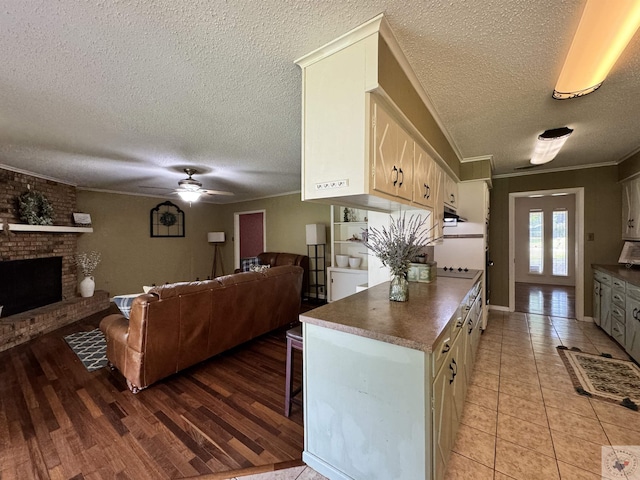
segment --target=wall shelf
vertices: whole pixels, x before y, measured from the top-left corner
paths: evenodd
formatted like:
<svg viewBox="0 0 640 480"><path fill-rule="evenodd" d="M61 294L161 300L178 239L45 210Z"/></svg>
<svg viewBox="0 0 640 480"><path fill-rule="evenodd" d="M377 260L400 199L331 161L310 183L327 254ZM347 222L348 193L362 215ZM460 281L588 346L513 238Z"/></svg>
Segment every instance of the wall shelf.
<svg viewBox="0 0 640 480"><path fill-rule="evenodd" d="M10 231L35 232L65 233L92 233L94 228L90 227L58 226L20 224L15 224L9 223L8 225ZM4 224L0 222L0 231L4 229Z"/></svg>

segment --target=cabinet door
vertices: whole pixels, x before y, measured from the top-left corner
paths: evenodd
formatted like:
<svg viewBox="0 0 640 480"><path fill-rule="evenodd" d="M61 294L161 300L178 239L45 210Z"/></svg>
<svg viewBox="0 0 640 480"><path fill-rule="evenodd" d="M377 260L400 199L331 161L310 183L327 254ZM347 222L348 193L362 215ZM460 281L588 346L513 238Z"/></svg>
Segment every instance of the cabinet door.
<svg viewBox="0 0 640 480"><path fill-rule="evenodd" d="M398 143L398 128L396 123L386 111L377 103L373 101L372 105L373 113L373 136L374 140L373 151L373 189L385 193L392 195L396 195L398 183L400 179L400 173L397 159Z"/></svg>
<svg viewBox="0 0 640 480"><path fill-rule="evenodd" d="M640 218L637 217L640 215L640 179L635 179L622 184L622 237L626 239L636 239L640 238Z"/></svg>
<svg viewBox="0 0 640 480"><path fill-rule="evenodd" d="M356 293L356 286L367 283L367 271L357 271L351 272L337 271L333 269L329 269L329 301L332 302Z"/></svg>
<svg viewBox="0 0 640 480"><path fill-rule="evenodd" d="M600 308L601 300L600 293L601 283L594 278L593 299L593 317L595 324L599 326L601 325Z"/></svg>
<svg viewBox="0 0 640 480"><path fill-rule="evenodd" d="M444 215L444 181L445 173L438 165L434 165L434 179L433 183L434 189L433 198L434 206L433 204L434 222L432 225L433 229L433 239L440 239L443 237Z"/></svg>
<svg viewBox="0 0 640 480"><path fill-rule="evenodd" d="M625 351L635 360L640 362L640 302L628 298L626 308L625 335Z"/></svg>
<svg viewBox="0 0 640 480"><path fill-rule="evenodd" d="M601 327L608 335L612 335L611 301L612 295L611 288L609 285L601 284L600 287L600 315Z"/></svg>
<svg viewBox="0 0 640 480"><path fill-rule="evenodd" d="M397 149L398 179L396 195L407 200L412 200L413 192L413 175L414 149L415 143L409 134L400 126L396 126L397 130Z"/></svg>
<svg viewBox="0 0 640 480"><path fill-rule="evenodd" d="M452 374L452 401L454 409L452 416L452 422L451 427L454 438L457 432L458 427L462 417L467 384L465 377L465 353L464 349L465 345L464 338L465 330L454 343L451 356L451 364L448 371Z"/></svg>
<svg viewBox="0 0 640 480"><path fill-rule="evenodd" d="M413 202L429 208L433 208L434 204L435 187L434 186L436 162L417 144L415 144L414 157L414 165L413 176L414 180L413 191Z"/></svg>
<svg viewBox="0 0 640 480"><path fill-rule="evenodd" d="M373 189L385 193L412 201L413 185L414 142L411 137L389 114L386 110L374 101L372 105L373 113L373 161L372 178Z"/></svg>
<svg viewBox="0 0 640 480"><path fill-rule="evenodd" d="M444 203L454 209L457 209L458 203L458 188L457 184L454 179L447 174L445 174L444 185L445 190Z"/></svg>
<svg viewBox="0 0 640 480"><path fill-rule="evenodd" d="M434 479L439 480L444 479L446 468L448 462L450 451L453 446L454 436L451 427L453 411L452 391L453 371L449 368L451 365L451 357L445 358L445 363L434 380L433 385L433 390L434 400L432 412L433 412L433 439Z"/></svg>

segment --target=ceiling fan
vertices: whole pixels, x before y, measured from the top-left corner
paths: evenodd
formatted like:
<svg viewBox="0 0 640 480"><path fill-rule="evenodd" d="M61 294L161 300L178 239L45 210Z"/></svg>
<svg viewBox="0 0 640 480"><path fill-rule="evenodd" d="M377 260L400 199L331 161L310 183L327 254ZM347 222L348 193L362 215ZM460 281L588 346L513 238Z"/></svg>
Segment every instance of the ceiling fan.
<svg viewBox="0 0 640 480"><path fill-rule="evenodd" d="M196 169L186 168L184 170L188 177L179 181L178 183L179 187L175 191L183 200L191 202L199 199L201 195L226 195L230 196L234 195L233 193L224 191L206 189L202 188L202 183L199 181L192 178L193 175L198 173Z"/></svg>
<svg viewBox="0 0 640 480"><path fill-rule="evenodd" d="M199 172L195 169L191 168L185 168L183 171L187 174L187 178L178 181L178 187L172 193L178 194L182 200L190 202L195 202L203 195L218 195L233 196L233 193L224 191L207 189L202 188L202 183L191 177ZM146 188L162 188L160 187L143 187Z"/></svg>

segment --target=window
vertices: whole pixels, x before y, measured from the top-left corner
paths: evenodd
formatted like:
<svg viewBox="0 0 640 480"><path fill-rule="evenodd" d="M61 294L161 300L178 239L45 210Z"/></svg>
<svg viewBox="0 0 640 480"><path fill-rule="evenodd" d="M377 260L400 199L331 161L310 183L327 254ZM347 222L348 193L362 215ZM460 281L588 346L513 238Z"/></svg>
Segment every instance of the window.
<svg viewBox="0 0 640 480"><path fill-rule="evenodd" d="M568 212L566 209L553 210L552 221L552 271L552 275L563 276L568 276L568 270Z"/></svg>
<svg viewBox="0 0 640 480"><path fill-rule="evenodd" d="M544 244L544 234L543 227L544 215L542 211L538 209L532 210L529 213L529 273L543 274Z"/></svg>

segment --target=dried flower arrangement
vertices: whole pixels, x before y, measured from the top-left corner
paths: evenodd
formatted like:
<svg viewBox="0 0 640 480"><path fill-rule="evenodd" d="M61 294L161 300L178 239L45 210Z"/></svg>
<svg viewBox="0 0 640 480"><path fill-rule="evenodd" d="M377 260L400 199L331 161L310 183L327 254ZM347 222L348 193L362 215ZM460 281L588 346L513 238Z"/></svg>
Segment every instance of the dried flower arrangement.
<svg viewBox="0 0 640 480"><path fill-rule="evenodd" d="M84 276L90 276L96 268L100 262L101 258L101 253L94 251L87 253L84 252L76 254L74 258L76 264L82 271Z"/></svg>
<svg viewBox="0 0 640 480"><path fill-rule="evenodd" d="M366 232L364 245L372 251L374 255L380 259L383 265L389 267L393 275L400 276L406 276L411 261L418 255L422 253L422 249L435 241L432 234L435 227L427 228L428 217L424 218L420 215L411 215L408 222L405 213L395 219L391 217L389 227L379 229L371 227Z"/></svg>

